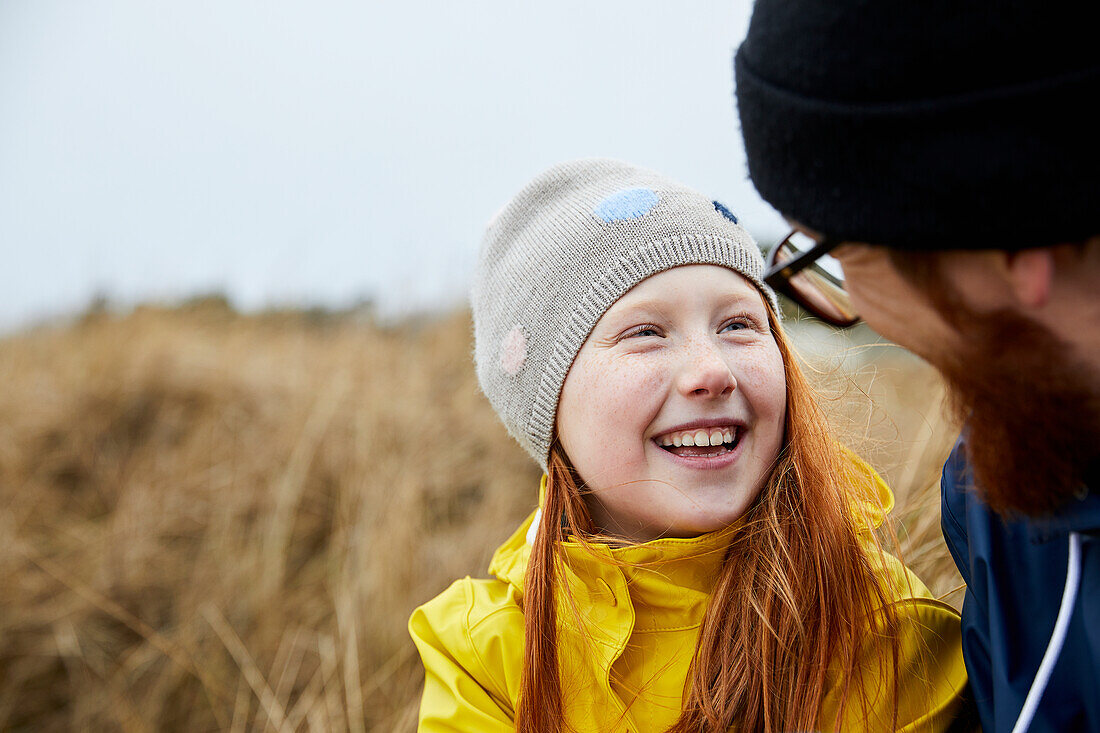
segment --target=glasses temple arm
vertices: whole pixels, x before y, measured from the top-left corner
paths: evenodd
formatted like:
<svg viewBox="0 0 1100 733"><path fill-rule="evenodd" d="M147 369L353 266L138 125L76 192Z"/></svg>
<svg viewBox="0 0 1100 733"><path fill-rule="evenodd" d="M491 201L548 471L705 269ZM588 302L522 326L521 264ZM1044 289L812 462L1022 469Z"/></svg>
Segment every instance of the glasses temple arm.
<svg viewBox="0 0 1100 733"><path fill-rule="evenodd" d="M773 265L763 276L763 281L771 287L775 287L807 267L825 254L836 248L840 244L839 240L826 239L817 243L812 248L801 253L792 260L782 263ZM783 242L775 247L781 247Z"/></svg>

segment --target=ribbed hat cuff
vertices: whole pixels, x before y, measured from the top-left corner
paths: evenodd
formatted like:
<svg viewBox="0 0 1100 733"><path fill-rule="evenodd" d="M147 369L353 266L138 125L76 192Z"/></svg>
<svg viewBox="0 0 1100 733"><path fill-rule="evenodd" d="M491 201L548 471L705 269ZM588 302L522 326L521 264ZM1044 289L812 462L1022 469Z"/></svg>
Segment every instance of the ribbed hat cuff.
<svg viewBox="0 0 1100 733"><path fill-rule="evenodd" d="M1097 94L1100 67L1061 77L952 97L883 103L856 103L818 99L776 86L754 72L741 49L734 58L736 88L750 175L761 196L786 216L834 238L916 249L1023 248L1085 239L1100 232L1097 210L1100 158L1094 117L1083 110Z"/></svg>

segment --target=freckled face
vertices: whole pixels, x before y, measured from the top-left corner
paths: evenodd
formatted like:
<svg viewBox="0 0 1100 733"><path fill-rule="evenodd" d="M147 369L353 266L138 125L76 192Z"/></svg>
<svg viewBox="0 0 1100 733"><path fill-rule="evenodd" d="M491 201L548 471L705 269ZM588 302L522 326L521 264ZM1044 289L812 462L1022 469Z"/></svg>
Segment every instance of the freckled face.
<svg viewBox="0 0 1100 733"><path fill-rule="evenodd" d="M585 497L594 521L602 531L639 542L663 536L688 537L719 529L739 518L756 498L781 448L784 431L786 395L783 361L768 324L767 310L760 292L740 274L714 265L690 265L662 272L639 283L606 311L583 346L566 377L559 405L557 425L559 441L590 492Z"/></svg>

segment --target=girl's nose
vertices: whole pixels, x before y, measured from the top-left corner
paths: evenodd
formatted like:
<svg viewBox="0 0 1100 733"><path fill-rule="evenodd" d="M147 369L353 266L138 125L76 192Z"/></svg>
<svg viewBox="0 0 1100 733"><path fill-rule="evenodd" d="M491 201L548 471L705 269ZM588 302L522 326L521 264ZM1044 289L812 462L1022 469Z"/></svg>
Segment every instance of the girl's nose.
<svg viewBox="0 0 1100 733"><path fill-rule="evenodd" d="M711 344L696 344L694 348L689 349L685 356L685 360L679 381L680 390L685 396L710 398L730 395L736 388L736 380L728 364L719 351Z"/></svg>

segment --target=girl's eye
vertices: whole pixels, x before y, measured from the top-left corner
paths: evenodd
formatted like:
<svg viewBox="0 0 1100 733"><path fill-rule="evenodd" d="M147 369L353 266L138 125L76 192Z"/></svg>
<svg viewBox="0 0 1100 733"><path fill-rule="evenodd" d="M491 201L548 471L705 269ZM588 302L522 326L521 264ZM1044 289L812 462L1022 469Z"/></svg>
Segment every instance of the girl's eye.
<svg viewBox="0 0 1100 733"><path fill-rule="evenodd" d="M624 338L641 337L660 337L661 334L657 327L650 325L643 325L630 330L624 334Z"/></svg>
<svg viewBox="0 0 1100 733"><path fill-rule="evenodd" d="M738 331L753 331L762 334L767 334L770 330L758 316L750 313L746 313L731 318L723 324L718 333L728 333Z"/></svg>

